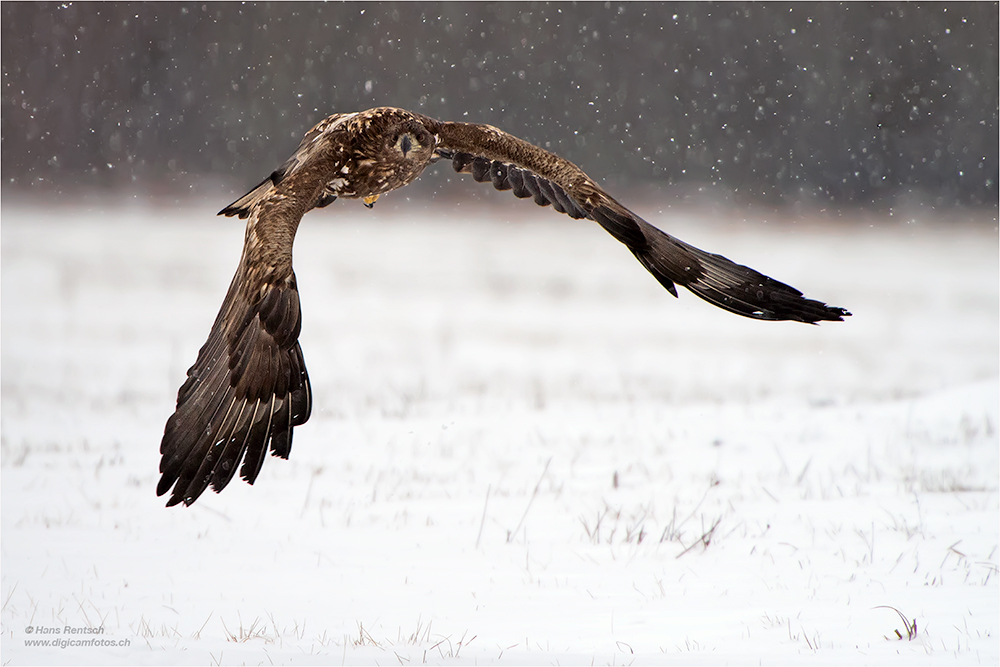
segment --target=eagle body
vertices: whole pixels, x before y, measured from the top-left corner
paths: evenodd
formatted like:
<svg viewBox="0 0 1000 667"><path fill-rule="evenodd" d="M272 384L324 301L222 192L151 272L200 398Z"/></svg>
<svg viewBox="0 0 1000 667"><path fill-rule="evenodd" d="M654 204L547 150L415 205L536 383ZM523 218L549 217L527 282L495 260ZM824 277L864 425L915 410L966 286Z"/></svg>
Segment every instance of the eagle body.
<svg viewBox="0 0 1000 667"><path fill-rule="evenodd" d="M327 206L339 198L360 199L370 208L379 196L411 183L429 164L448 159L456 172L471 174L474 179L578 219L587 218L599 224L632 252L642 265L675 297L677 284L721 308L740 315L762 320L839 321L851 313L805 297L797 289L715 254L707 253L666 234L620 204L573 163L491 126L468 123L444 122L402 109L383 107L326 117L307 132L293 155L268 177L219 213L247 220L244 246L239 266L209 335L178 393L176 409L166 424L160 448L158 496L171 492L167 505L191 504L209 487L219 493L237 473L252 485L268 452L285 459L289 456L294 428L307 422L312 409L312 393L300 344L301 310L292 260L293 239L304 213Z"/></svg>

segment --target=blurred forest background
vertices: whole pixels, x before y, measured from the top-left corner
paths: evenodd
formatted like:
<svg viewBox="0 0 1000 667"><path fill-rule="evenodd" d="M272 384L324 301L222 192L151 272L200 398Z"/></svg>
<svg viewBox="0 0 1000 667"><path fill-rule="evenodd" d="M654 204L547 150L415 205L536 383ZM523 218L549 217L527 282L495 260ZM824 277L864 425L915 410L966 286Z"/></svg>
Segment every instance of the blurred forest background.
<svg viewBox="0 0 1000 667"><path fill-rule="evenodd" d="M2 194L58 199L87 193L171 196L246 189L287 158L309 126L331 113L388 105L409 108L438 118L489 123L562 154L615 192L641 190L682 197L693 194L735 204L802 205L818 207L897 206L997 208L998 197L998 7L997 3L583 4L495 3L2 3ZM427 177L411 186L410 196L428 196L439 186Z"/></svg>

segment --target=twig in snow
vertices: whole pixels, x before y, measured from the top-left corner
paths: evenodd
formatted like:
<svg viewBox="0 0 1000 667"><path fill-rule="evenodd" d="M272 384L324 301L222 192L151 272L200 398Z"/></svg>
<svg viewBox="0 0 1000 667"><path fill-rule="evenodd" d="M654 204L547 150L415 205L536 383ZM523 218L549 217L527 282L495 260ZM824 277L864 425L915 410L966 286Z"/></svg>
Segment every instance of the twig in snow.
<svg viewBox="0 0 1000 667"><path fill-rule="evenodd" d="M514 530L508 532L507 543L512 542L514 537L518 532L522 526L525 519L535 498L539 492L540 486L546 474L552 459L551 456L545 464L542 474L536 484L527 506L519 522Z"/></svg>
<svg viewBox="0 0 1000 667"><path fill-rule="evenodd" d="M675 557L678 559L684 555L699 543L703 544L707 548L711 542L715 531L721 521L721 517L717 517L709 529L702 534L698 540L694 542Z"/></svg>
<svg viewBox="0 0 1000 667"><path fill-rule="evenodd" d="M11 590L8 595L3 604L3 610L6 610L7 606L9 603L13 595L17 588L19 582L16 582Z"/></svg>
<svg viewBox="0 0 1000 667"><path fill-rule="evenodd" d="M484 507L480 525L475 545L478 550L480 543L480 541L484 525L486 516L489 497L491 489L491 483L487 488L486 498L484 502Z"/></svg>

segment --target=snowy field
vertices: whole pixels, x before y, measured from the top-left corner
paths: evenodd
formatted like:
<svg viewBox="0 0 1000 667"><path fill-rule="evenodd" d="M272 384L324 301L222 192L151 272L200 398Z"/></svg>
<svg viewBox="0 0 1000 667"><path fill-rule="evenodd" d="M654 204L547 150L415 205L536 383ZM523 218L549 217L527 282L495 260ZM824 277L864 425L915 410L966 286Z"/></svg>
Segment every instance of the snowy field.
<svg viewBox="0 0 1000 667"><path fill-rule="evenodd" d="M155 495L159 441L183 377L208 332L240 256L243 223L213 217L222 204L67 210L3 206L2 246L2 664L998 664L1000 657L998 459L1000 339L1000 255L995 224L889 220L829 226L820 222L684 216L636 205L638 213L684 240L751 266L855 314L846 322L815 326L749 321L720 311L684 291L676 301L598 226L511 201L499 209L442 203L406 216L406 198L395 194L370 211L345 201L307 215L296 242L296 266L304 315L301 341L316 396L312 419L296 430L291 460L268 459L254 488L237 479L220 495L206 493L193 507L166 509ZM29 647L28 641L94 638L115 646ZM102 628L102 635L66 634L67 628Z"/></svg>

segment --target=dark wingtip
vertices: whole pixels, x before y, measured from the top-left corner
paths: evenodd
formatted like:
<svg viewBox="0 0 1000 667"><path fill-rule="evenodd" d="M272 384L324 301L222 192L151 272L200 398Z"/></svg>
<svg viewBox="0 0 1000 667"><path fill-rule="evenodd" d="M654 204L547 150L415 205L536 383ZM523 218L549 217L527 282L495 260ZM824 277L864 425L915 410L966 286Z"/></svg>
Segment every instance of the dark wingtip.
<svg viewBox="0 0 1000 667"><path fill-rule="evenodd" d="M852 313L840 307L829 306L821 302L802 298L803 307L799 313L800 317L788 316L776 318L775 319L798 320L808 324L818 325L821 322L827 322L844 321L844 318L852 315Z"/></svg>
<svg viewBox="0 0 1000 667"><path fill-rule="evenodd" d="M200 492L186 496L178 486L174 486L178 482L178 478L173 476L163 475L157 487L156 492L158 497L162 496L171 491L172 485L174 488L165 506L169 508L183 503L186 507L194 503L200 495Z"/></svg>
<svg viewBox="0 0 1000 667"><path fill-rule="evenodd" d="M156 493L157 497L163 496L170 488L173 484L174 480L169 478L165 475L163 475L160 480L157 486Z"/></svg>
<svg viewBox="0 0 1000 667"><path fill-rule="evenodd" d="M852 313L844 308L828 306L827 308L831 316L829 321L844 321L844 318L852 316Z"/></svg>
<svg viewBox="0 0 1000 667"><path fill-rule="evenodd" d="M844 317L850 317L852 313L843 308L833 306L829 306L822 302L802 298L801 301L805 307L802 311L803 316L800 321L810 324L818 324L825 321L833 322L836 321L844 321Z"/></svg>

